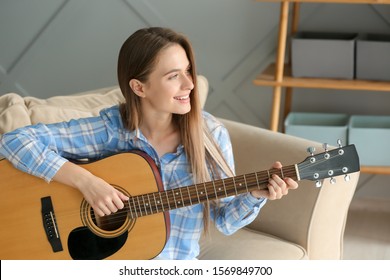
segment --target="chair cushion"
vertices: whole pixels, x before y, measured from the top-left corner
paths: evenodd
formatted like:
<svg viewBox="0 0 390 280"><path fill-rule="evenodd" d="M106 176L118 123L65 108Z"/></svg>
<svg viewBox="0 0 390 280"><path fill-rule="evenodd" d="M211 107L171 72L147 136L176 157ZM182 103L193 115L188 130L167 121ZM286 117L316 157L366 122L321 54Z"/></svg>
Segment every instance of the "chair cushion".
<svg viewBox="0 0 390 280"><path fill-rule="evenodd" d="M256 260L297 260L308 259L308 255L304 248L298 245L279 238L256 231L245 228L242 229L230 236L225 236L212 227L208 236L202 237L200 244L202 248L198 259L210 260L214 259L219 260L233 260L237 259Z"/></svg>

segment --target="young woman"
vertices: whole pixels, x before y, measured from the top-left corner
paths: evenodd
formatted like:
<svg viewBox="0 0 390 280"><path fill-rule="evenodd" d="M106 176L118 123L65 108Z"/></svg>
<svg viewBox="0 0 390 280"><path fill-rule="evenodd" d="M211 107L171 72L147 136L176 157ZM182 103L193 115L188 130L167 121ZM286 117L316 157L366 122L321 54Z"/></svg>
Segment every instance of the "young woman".
<svg viewBox="0 0 390 280"><path fill-rule="evenodd" d="M109 215L123 208L128 197L107 183L78 165L72 163L67 159L90 158L97 159L120 152L138 149L144 151L154 160L160 171L165 190L220 178L231 177L234 173L234 166L232 149L227 129L215 118L201 109L197 91L195 62L192 48L187 38L167 28L146 28L137 31L125 41L120 51L118 61L118 75L119 85L125 98L125 103L102 110L99 116L49 125L39 124L19 129L3 135L0 144L0 153L21 170L42 178L49 182L53 180L77 188L99 216ZM269 181L268 190L259 190L219 200L212 208L209 204L199 204L170 211L171 226L169 239L158 259L195 259L199 253L199 238L211 219L219 230L225 234L231 234L254 220L267 199L278 199L287 194L289 189L296 189L298 185L293 179L274 176ZM281 164L277 161L272 167L280 168Z"/></svg>

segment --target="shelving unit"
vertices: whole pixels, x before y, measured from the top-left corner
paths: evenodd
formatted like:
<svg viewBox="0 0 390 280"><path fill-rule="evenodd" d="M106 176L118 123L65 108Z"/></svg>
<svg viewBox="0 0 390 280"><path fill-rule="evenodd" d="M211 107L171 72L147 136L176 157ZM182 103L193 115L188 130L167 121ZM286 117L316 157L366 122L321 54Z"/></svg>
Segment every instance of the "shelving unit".
<svg viewBox="0 0 390 280"><path fill-rule="evenodd" d="M293 6L291 24L291 35L298 31L299 7L301 3L333 3L356 4L390 4L390 0L255 0L258 2L275 2L280 3L280 7L279 28L277 53L275 62L266 68L253 82L257 86L269 86L273 87L273 98L271 116L270 129L274 131L278 131L282 104L282 89L285 89L284 110L283 114L284 119L291 110L293 87L308 88L337 89L348 90L357 90L390 91L390 82L383 82L355 80L322 79L306 78L296 78L291 76L291 66L289 62L285 63L285 58L289 18L289 6L291 2ZM361 172L375 174L390 174L390 167L384 166L361 166Z"/></svg>

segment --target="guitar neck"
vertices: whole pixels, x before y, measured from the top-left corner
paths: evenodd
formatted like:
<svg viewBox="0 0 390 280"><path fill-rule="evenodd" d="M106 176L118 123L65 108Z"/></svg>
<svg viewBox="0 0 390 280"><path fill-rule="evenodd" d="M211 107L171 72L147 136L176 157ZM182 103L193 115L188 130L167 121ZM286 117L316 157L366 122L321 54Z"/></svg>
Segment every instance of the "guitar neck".
<svg viewBox="0 0 390 280"><path fill-rule="evenodd" d="M135 218L170 210L193 205L198 204L212 200L219 199L253 191L267 188L268 181L273 174L277 174L282 178L289 177L297 181L298 178L296 165L292 165L277 169L273 169L246 174L228 178L192 185L185 187L181 187L163 191L134 196L130 197L126 208L131 218Z"/></svg>

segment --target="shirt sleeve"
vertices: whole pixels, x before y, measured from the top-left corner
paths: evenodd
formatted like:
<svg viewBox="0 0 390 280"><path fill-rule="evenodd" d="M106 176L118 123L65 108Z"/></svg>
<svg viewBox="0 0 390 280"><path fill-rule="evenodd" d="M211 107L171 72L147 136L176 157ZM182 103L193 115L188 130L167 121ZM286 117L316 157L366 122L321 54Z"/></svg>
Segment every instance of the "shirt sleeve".
<svg viewBox="0 0 390 280"><path fill-rule="evenodd" d="M108 141L107 127L101 116L50 124L40 124L24 127L5 134L0 138L0 153L12 163L17 168L28 173L44 179L49 183L57 172L68 159L94 158L100 156L100 152Z"/></svg>
<svg viewBox="0 0 390 280"><path fill-rule="evenodd" d="M249 193L246 193L235 196L221 199L216 203L216 207L212 207L211 212L211 217L215 219L215 224L218 230L227 235L233 234L234 232L250 223L255 219L266 202L265 198L258 199L254 197ZM215 120L218 124L211 131L216 142L219 146L226 161L233 172L235 172L234 159L231 141L228 131L222 124ZM227 175L222 173L222 178L226 178Z"/></svg>

